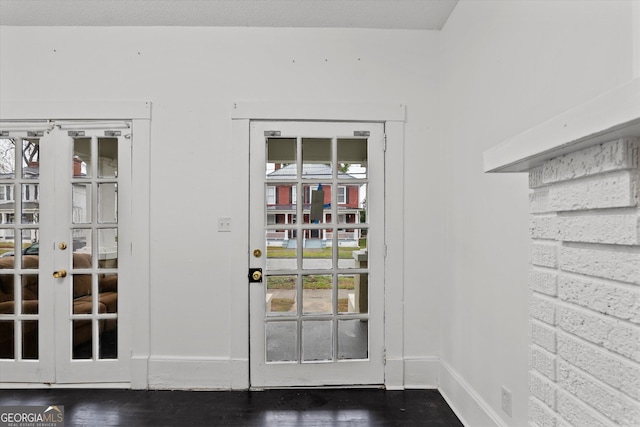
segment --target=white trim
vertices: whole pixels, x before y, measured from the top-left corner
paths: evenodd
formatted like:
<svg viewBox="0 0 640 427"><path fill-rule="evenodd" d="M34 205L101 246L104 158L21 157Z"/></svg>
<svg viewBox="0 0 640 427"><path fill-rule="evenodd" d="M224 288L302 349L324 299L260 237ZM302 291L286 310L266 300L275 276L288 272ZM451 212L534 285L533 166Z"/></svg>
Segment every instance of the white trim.
<svg viewBox="0 0 640 427"><path fill-rule="evenodd" d="M405 235L404 222L404 190L404 173L387 173L385 177L385 220L385 243L386 247L385 268L385 344L387 361L394 360L402 360L404 356L404 275L405 270L404 243ZM387 142L387 149L385 153L385 165L400 165L399 170L405 170L404 131L404 124L400 122L388 122L384 125ZM390 388L397 388L404 387L405 376L404 371L405 367L404 363L394 365L388 363L385 367L385 387ZM394 224L392 229L388 224Z"/></svg>
<svg viewBox="0 0 640 427"><path fill-rule="evenodd" d="M440 362L439 358L434 356L418 357L410 357L412 356L404 358L404 389L434 389L438 388L438 377L440 369Z"/></svg>
<svg viewBox="0 0 640 427"><path fill-rule="evenodd" d="M230 359L237 361L233 364L234 374L232 386L236 388L249 389L249 288L246 276L250 256L247 252L247 243L249 239L249 151L250 129L249 120L232 120L232 164L236 165L236 170L232 177L232 188L242 189L234 195L238 202L230 204L230 210L229 215L237 226L233 228L231 233L220 233L219 238L228 239L229 251L236 256L230 256L229 269L229 293L230 317L229 321L230 335ZM243 365L243 370L237 367Z"/></svg>
<svg viewBox="0 0 640 427"><path fill-rule="evenodd" d="M636 78L628 83L565 112L545 122L507 140L497 146L484 152L484 172L523 172L541 165L545 160L601 143L624 137L640 135L640 79Z"/></svg>
<svg viewBox="0 0 640 427"><path fill-rule="evenodd" d="M438 376L439 380L438 390L460 420L466 426L486 426L507 427L507 424L500 418L486 401L464 380L460 374L444 361L440 359L440 371Z"/></svg>
<svg viewBox="0 0 640 427"><path fill-rule="evenodd" d="M640 1L632 1L632 26L633 42L632 47L633 49L632 53L633 57L633 78L636 79L640 78Z"/></svg>
<svg viewBox="0 0 640 427"><path fill-rule="evenodd" d="M405 105L401 104L377 103L331 103L277 102L249 102L239 101L232 104L231 119L270 120L311 120L334 121L351 121L355 122L370 121L374 122L391 121L405 122L406 118Z"/></svg>
<svg viewBox="0 0 640 427"><path fill-rule="evenodd" d="M149 222L150 210L150 162L151 102L137 101L124 101L48 100L44 101L30 100L10 100L0 99L0 121L36 122L31 124L38 126L48 120L100 120L126 120L132 123L133 142L131 163L135 165L131 172L131 223L138 225L131 230L131 248L122 248L131 250L136 266L131 272L135 286L132 290L130 303L135 302L136 309L131 312L129 318L132 324L131 338L130 381L107 384L99 383L73 384L55 384L50 387L109 388L133 388L144 389L148 388L148 360L150 352L149 332L150 324L149 298L150 294L150 260L149 256L150 236ZM10 383L10 388L28 388L33 385L42 388L43 384Z"/></svg>
<svg viewBox="0 0 640 427"><path fill-rule="evenodd" d="M10 100L0 99L0 120L113 120L117 119L128 120L149 120L151 116L151 102L137 101L112 101L62 100L58 101L50 100Z"/></svg>
<svg viewBox="0 0 640 427"><path fill-rule="evenodd" d="M244 359L175 357L165 356L152 356L149 360L149 389L189 389L212 390L246 389L248 382L248 360Z"/></svg>
<svg viewBox="0 0 640 427"><path fill-rule="evenodd" d="M117 383L68 383L64 384L48 383L0 383L0 389L127 389L131 388L130 383L123 382L121 383L115 382Z"/></svg>
<svg viewBox="0 0 640 427"><path fill-rule="evenodd" d="M234 204L233 212L238 224L249 224L248 208L249 200L248 190L249 186L249 125L251 120L296 120L379 121L385 123L386 144L385 163L404 165L404 122L406 118L406 108L404 104L356 103L294 103L272 102L238 102L233 104L231 112L234 164L242 165L234 176L238 188L247 188L244 202ZM403 361L404 341L404 231L391 233L385 226L385 240L388 255L385 260L385 346L387 358L384 383L388 389L404 388L404 365ZM248 345L249 321L248 293L249 289L243 276L234 272L249 270L249 256L237 256L230 266L232 279L230 284L232 299L232 327L231 358L248 359L249 352ZM385 218L404 218L404 174L387 174L385 185ZM233 240L234 253L247 253L248 227L239 227Z"/></svg>

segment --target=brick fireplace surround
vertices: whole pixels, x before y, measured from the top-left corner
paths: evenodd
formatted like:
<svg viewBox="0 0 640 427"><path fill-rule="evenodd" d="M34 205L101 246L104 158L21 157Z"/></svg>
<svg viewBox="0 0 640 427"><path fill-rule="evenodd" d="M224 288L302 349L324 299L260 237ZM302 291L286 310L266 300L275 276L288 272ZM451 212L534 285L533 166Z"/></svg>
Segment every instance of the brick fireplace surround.
<svg viewBox="0 0 640 427"><path fill-rule="evenodd" d="M485 172L525 172L529 174L530 200L530 237L531 241L529 283L531 293L530 306L529 423L536 426L640 426L640 83L636 78L631 83L566 112L501 144L485 153Z"/></svg>

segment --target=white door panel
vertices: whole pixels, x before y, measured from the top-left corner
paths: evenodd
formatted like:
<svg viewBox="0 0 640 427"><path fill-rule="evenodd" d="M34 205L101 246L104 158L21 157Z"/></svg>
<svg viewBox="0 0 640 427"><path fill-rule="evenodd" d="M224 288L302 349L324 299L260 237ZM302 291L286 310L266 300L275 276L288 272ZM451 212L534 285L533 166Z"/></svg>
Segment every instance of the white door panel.
<svg viewBox="0 0 640 427"><path fill-rule="evenodd" d="M14 200L15 217L23 218L10 223L5 216L0 227L5 241L13 244L14 255L3 259L14 259L18 269L0 269L0 280L7 279L13 274L14 283L22 283L23 293L14 295L16 306L25 306L14 313L4 313L0 308L0 321L6 325L1 338L13 342L13 349L0 355L0 381L67 383L96 382L122 382L130 380L129 363L130 333L123 326L128 320L127 299L131 292L128 243L130 222L131 140L126 123L119 122L112 125L120 131L109 130L109 123L94 124L90 122L73 124L49 122L48 128L32 137L24 132L10 131L2 141L4 147L29 143L37 145L38 151L34 158L15 161L15 173L0 176L0 185L7 183L23 190ZM22 255L19 248L40 246L34 255ZM25 260L36 264L35 270L25 270ZM38 325L30 334L25 334L25 326ZM37 307L37 313L28 312L27 307ZM8 233L22 237L7 240ZM38 214L35 218L30 212L37 207Z"/></svg>
<svg viewBox="0 0 640 427"><path fill-rule="evenodd" d="M383 337L384 303L384 161L384 125L377 123L261 122L252 122L250 132L250 221L249 266L261 270L262 277L250 284L251 386L256 387L377 384L384 383L384 341Z"/></svg>

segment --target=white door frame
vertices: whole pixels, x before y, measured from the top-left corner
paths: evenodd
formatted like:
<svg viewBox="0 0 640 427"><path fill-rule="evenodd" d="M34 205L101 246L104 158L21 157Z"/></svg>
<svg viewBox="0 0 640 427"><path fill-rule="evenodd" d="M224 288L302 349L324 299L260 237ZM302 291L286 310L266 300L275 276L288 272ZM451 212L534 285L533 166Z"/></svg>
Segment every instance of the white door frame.
<svg viewBox="0 0 640 427"><path fill-rule="evenodd" d="M238 166L234 174L234 188L238 189L238 203L233 204L229 213L235 223L232 253L246 255L233 257L230 265L232 281L231 285L231 314L232 336L230 344L230 355L233 381L232 388L240 389L249 387L249 288L246 277L249 266L248 242L249 238L249 171L250 121L255 120L292 120L351 121L355 122L366 121L384 122L386 141L385 163L397 167L399 171L404 170L404 136L405 106L401 104L351 103L289 103L267 102L238 102L233 105L231 113L232 122L233 164ZM385 236L387 255L385 262L385 322L384 329L386 358L384 383L387 389L402 389L404 385L404 333L403 328L404 314L403 310L404 274L404 235L403 222L404 192L397 189L404 189L404 174L387 172L385 182Z"/></svg>
<svg viewBox="0 0 640 427"><path fill-rule="evenodd" d="M150 186L149 170L151 103L130 101L74 101L60 100L42 101L8 100L2 99L0 103L0 119L8 121L84 120L100 121L105 120L126 120L132 123L131 130L134 140L131 155L132 168L131 203L131 223L136 225L131 231L131 247L121 250L130 250L133 263L136 267L131 272L130 276L135 284L132 290L131 303L135 303L135 310L131 310L130 324L120 326L131 328L131 359L129 381L103 383L107 387L119 387L144 389L148 387L148 363L150 347L149 338L149 237L149 190ZM101 385L96 382L73 384L73 386L94 388ZM42 387L44 384L31 384L23 383L23 387ZM15 387L16 383L0 384L0 387Z"/></svg>

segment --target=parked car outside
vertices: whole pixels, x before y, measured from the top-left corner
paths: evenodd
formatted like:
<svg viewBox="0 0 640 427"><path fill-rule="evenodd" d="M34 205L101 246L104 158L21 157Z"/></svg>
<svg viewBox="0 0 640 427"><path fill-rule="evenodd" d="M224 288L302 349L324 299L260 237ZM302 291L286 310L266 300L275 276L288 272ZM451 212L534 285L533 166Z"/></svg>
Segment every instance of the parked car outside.
<svg viewBox="0 0 640 427"><path fill-rule="evenodd" d="M22 250L22 254L25 255L39 255L39 242L36 242L26 247ZM2 254L0 257L5 257L14 256L14 251L10 251Z"/></svg>
<svg viewBox="0 0 640 427"><path fill-rule="evenodd" d="M30 245L26 247L22 250L22 255L39 255L39 242L35 242ZM83 238L83 240L77 239L73 239L73 250L74 252L83 247L87 245ZM14 251L10 251L2 254L0 257L5 257L14 256Z"/></svg>

